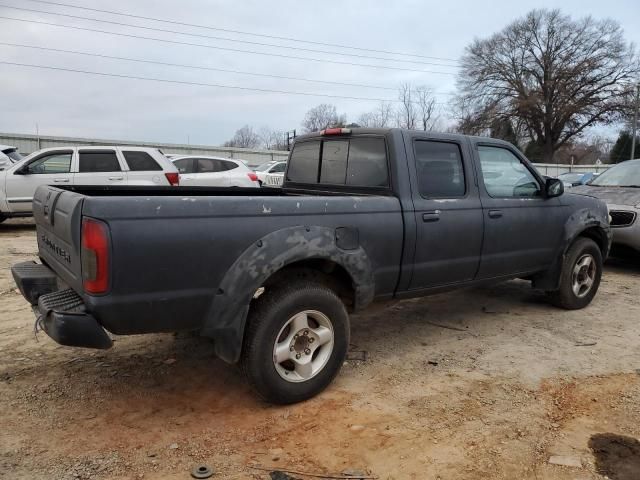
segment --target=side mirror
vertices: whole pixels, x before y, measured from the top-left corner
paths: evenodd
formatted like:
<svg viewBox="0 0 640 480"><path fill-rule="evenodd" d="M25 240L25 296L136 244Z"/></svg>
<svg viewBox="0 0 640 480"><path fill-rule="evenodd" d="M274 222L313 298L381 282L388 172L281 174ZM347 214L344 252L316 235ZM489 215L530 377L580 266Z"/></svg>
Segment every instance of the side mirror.
<svg viewBox="0 0 640 480"><path fill-rule="evenodd" d="M561 196L564 192L564 183L560 180L556 178L546 178L545 189L546 197L551 198Z"/></svg>
<svg viewBox="0 0 640 480"><path fill-rule="evenodd" d="M29 170L28 165L26 165L21 167L14 172L14 174L19 175L26 175L30 173Z"/></svg>

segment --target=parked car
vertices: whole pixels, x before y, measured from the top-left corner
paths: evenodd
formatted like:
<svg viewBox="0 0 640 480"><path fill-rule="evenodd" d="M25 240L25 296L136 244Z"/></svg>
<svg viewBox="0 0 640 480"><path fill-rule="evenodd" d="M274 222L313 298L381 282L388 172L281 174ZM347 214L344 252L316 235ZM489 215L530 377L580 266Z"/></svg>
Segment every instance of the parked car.
<svg viewBox="0 0 640 480"><path fill-rule="evenodd" d="M609 211L613 236L613 245L627 247L640 252L640 223L638 219L640 212L640 160L628 160L611 167L594 179L587 185L574 188L572 192L593 196L602 200L607 204Z"/></svg>
<svg viewBox="0 0 640 480"><path fill-rule="evenodd" d="M286 161L271 161L273 162L268 162L254 168L254 170L258 177L258 179L261 185L265 183L266 178L267 174L274 173L284 173L287 163Z"/></svg>
<svg viewBox="0 0 640 480"><path fill-rule="evenodd" d="M577 186L586 184L598 175L597 173L593 172L567 172L560 174L557 178L563 181L565 188L571 188Z"/></svg>
<svg viewBox="0 0 640 480"><path fill-rule="evenodd" d="M0 170L4 170L13 164L19 162L22 158L21 154L19 153L17 148L13 146L0 145Z"/></svg>
<svg viewBox="0 0 640 480"><path fill-rule="evenodd" d="M273 172L275 173L270 173L266 174L262 186L269 187L282 187L284 180L284 173Z"/></svg>
<svg viewBox="0 0 640 480"><path fill-rule="evenodd" d="M232 187L249 187L254 188L259 186L258 178L255 172L245 165L244 161L210 156L179 156L171 159L181 175L181 185L186 186L209 186Z"/></svg>
<svg viewBox="0 0 640 480"><path fill-rule="evenodd" d="M10 217L31 216L33 195L38 186L51 184L74 185L126 186L131 185L178 185L179 179L178 171L170 161L155 148L101 146L99 147L64 147L43 149L28 156L4 170L0 171L0 222Z"/></svg>
<svg viewBox="0 0 640 480"><path fill-rule="evenodd" d="M300 402L327 387L343 365L349 343L349 312L361 310L376 301L408 298L516 278L529 279L534 287L548 292L551 303L570 310L587 307L597 292L611 239L606 204L592 197L563 193L562 181L543 178L514 146L497 139L396 129L358 129L336 128L295 138L282 189L148 188L113 191L76 187L71 191L53 186L40 186L33 201L41 265L30 262L13 265L12 272L20 291L32 305L37 305L38 325L57 342L69 346L108 348L113 344L108 331L118 335L193 330L213 339L216 354L229 363L239 362L248 382L260 396L274 403Z"/></svg>

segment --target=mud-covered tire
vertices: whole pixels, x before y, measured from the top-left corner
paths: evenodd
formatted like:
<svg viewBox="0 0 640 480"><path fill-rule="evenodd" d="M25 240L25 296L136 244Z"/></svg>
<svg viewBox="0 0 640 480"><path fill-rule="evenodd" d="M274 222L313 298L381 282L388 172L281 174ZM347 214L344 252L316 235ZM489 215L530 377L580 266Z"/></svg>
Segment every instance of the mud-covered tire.
<svg viewBox="0 0 640 480"><path fill-rule="evenodd" d="M339 372L347 354L350 330L348 314L343 303L334 291L319 283L303 280L287 286L277 286L267 290L255 301L250 311L244 338L240 367L253 390L266 401L278 404L296 403L312 397L323 391ZM293 361L298 353L301 357L300 364L308 358L310 363L316 362L316 372L312 374L305 367L303 377L297 374L298 361ZM308 331L297 336L298 328L304 324L303 318L307 320ZM289 350L292 358L279 363L278 354L288 355ZM332 330L329 350L329 341L323 343L328 337L327 329ZM316 343L308 341L313 336ZM307 348L311 352L305 357Z"/></svg>
<svg viewBox="0 0 640 480"><path fill-rule="evenodd" d="M581 237L576 240L567 251L562 268L559 284L559 289L548 294L551 303L558 307L570 310L585 308L591 302L597 292L601 278L603 266L602 254L597 244L592 239Z"/></svg>

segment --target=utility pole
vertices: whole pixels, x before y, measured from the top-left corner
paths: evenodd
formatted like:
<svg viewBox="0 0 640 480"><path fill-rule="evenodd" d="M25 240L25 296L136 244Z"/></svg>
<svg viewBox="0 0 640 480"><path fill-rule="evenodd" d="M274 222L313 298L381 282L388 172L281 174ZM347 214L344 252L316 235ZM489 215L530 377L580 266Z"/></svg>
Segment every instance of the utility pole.
<svg viewBox="0 0 640 480"><path fill-rule="evenodd" d="M640 82L636 84L636 95L634 109L634 114L632 128L632 137L631 154L630 158L632 161L635 157L636 136L638 120L638 112L640 101Z"/></svg>

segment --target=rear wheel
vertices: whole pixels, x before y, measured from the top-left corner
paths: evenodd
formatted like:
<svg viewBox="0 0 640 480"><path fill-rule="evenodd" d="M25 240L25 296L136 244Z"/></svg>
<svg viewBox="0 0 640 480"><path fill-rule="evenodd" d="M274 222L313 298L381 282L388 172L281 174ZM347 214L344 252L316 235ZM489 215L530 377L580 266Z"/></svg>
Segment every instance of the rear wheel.
<svg viewBox="0 0 640 480"><path fill-rule="evenodd" d="M556 306L567 309L578 309L586 307L592 300L598 290L602 273L602 255L600 249L593 240L586 238L578 238L569 249L565 257L561 275L559 289L549 293L551 302Z"/></svg>
<svg viewBox="0 0 640 480"><path fill-rule="evenodd" d="M292 286L276 287L263 293L256 301L249 315L241 361L241 367L251 387L265 400L280 404L295 403L309 398L323 391L338 373L345 359L349 342L349 319L343 303L333 291L321 284L309 281L304 281Z"/></svg>

